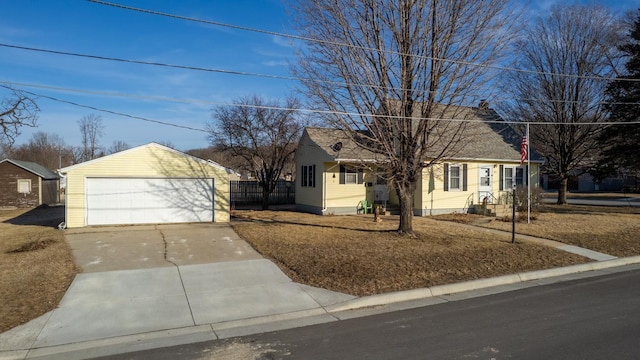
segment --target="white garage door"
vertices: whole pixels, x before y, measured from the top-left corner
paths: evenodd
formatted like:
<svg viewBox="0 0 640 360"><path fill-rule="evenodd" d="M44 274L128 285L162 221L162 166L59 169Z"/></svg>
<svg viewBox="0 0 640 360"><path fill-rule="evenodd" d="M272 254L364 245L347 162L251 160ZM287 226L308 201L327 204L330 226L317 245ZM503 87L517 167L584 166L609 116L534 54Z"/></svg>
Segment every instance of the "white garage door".
<svg viewBox="0 0 640 360"><path fill-rule="evenodd" d="M88 225L131 224L170 223L193 222L209 222L213 221L214 188L213 179L166 179L124 178L86 178L86 213Z"/></svg>

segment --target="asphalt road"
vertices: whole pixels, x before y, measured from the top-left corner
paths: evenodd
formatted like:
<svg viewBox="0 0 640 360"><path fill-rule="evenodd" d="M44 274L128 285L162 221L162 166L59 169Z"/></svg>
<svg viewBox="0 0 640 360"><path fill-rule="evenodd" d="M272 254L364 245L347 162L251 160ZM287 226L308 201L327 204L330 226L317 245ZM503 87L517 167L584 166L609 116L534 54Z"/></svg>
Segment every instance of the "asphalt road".
<svg viewBox="0 0 640 360"><path fill-rule="evenodd" d="M640 270L625 272L559 283L408 310L239 338L158 349L109 357L104 359L362 359L618 359L640 359Z"/></svg>

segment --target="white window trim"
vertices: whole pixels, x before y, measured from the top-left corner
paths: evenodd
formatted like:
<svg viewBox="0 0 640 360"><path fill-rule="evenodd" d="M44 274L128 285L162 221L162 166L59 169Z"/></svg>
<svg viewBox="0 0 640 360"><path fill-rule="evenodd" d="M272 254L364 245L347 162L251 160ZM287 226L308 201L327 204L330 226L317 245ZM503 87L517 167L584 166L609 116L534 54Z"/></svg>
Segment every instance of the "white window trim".
<svg viewBox="0 0 640 360"><path fill-rule="evenodd" d="M31 193L31 179L18 179L17 182L17 189L18 193L28 194ZM27 191L22 191L22 189L21 188L25 186L27 186ZM28 184L26 185L23 184Z"/></svg>
<svg viewBox="0 0 640 360"><path fill-rule="evenodd" d="M516 183L517 186L522 186L526 184L526 176L527 178L526 170L526 166L508 166L504 165L503 168L503 172L502 176L503 180L503 188L507 190L511 189L511 185L507 186L507 179L512 179L512 183ZM518 178L517 174L519 169L523 170L522 171L522 176L521 181L522 182L518 183ZM506 173L507 169L512 169L512 177L507 178Z"/></svg>
<svg viewBox="0 0 640 360"><path fill-rule="evenodd" d="M462 178L463 178L463 164L459 164L455 163L457 164L449 164L448 187L449 191L462 191L463 186L462 182L463 182ZM458 182L458 186L456 187L453 186L452 180L454 177L452 176L453 172L453 168L457 168L458 170L458 177L457 175Z"/></svg>
<svg viewBox="0 0 640 360"><path fill-rule="evenodd" d="M350 166L345 166L345 180L344 184L358 184L358 173L357 169L349 167Z"/></svg>

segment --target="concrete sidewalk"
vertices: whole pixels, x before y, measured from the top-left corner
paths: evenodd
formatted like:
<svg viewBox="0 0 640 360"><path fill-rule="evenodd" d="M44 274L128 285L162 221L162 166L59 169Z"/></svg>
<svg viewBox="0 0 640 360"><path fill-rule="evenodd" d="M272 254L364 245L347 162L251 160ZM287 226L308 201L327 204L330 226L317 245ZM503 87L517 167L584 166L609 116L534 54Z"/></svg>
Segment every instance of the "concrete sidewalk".
<svg viewBox="0 0 640 360"><path fill-rule="evenodd" d="M254 255L224 229L215 228L215 234L198 228L190 229L192 237L181 227L143 228L134 235L141 238L139 247L149 248L146 253L137 251L127 264L133 264L154 254L164 255L165 260L158 260L159 267L105 271L95 268L76 276L58 308L26 324L0 334L0 359L82 359L174 345L233 337L335 321L507 291L554 282L640 268L640 256L617 259L606 255L537 238L522 238L518 234L518 240L535 241L591 257L595 262L567 267L509 275L493 278L364 297L357 297L294 283L272 262ZM192 241L203 237L208 234L205 240L220 251L228 251L234 261L199 263L198 255L204 244ZM110 238L114 233L91 234L94 245L107 250L118 241ZM83 257L87 267L100 266L109 269L106 254L99 265L90 257ZM165 251L157 251L153 242L162 241L166 244ZM184 248L173 256L166 256L179 248ZM155 232L161 233L161 238L150 236ZM147 267L151 260L144 260Z"/></svg>

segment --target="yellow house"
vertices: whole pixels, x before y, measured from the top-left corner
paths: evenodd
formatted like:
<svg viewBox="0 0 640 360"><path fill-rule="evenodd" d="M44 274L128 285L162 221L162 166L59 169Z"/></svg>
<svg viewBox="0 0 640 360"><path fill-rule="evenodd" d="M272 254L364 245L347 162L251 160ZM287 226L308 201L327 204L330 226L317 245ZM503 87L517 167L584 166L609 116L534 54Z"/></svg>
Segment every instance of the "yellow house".
<svg viewBox="0 0 640 360"><path fill-rule="evenodd" d="M467 128L468 134L455 152L455 156L445 159L433 166L423 170L414 195L414 216L424 216L457 212L461 213L474 212L475 205L504 203L504 198L514 185L523 186L529 182L533 188L539 185L539 170L543 160L535 153L531 154L530 168L520 162L520 145L522 138L506 123L494 122L500 117L491 109L465 108L465 117L473 123ZM383 155L374 153L359 146L341 130L311 127L305 129L298 146L295 157L297 175L296 186L296 206L298 210L318 214L355 214L359 212L359 204L362 200L392 208L398 205L398 198L393 188L381 177L376 175L376 165L385 161Z"/></svg>
<svg viewBox="0 0 640 360"><path fill-rule="evenodd" d="M59 171L66 177L67 185L65 223L68 228L96 225L146 224L198 222L228 222L230 218L229 207L229 170L211 161L200 159L156 143L151 143L64 168Z"/></svg>

